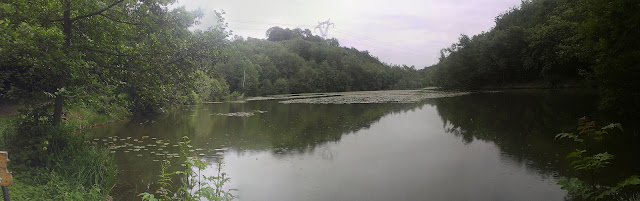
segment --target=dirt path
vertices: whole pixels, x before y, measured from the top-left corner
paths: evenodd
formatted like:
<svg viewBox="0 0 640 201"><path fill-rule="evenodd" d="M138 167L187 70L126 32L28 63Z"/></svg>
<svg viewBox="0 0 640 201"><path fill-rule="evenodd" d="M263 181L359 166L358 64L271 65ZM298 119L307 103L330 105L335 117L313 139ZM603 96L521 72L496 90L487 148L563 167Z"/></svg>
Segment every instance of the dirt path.
<svg viewBox="0 0 640 201"><path fill-rule="evenodd" d="M17 112L18 104L12 103L0 102L0 118L1 118L13 115L18 113Z"/></svg>

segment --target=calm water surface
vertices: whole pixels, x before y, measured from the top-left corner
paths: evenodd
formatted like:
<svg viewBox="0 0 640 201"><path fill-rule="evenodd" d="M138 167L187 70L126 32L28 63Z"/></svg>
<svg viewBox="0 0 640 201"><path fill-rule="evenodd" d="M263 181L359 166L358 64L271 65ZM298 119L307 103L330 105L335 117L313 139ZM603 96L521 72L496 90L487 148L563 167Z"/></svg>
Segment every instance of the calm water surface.
<svg viewBox="0 0 640 201"><path fill-rule="evenodd" d="M125 146L114 150L120 174L120 183L115 190L122 200L134 199L137 192L155 192L155 181L160 171L160 160L170 157L174 169L179 169L180 160L170 155L179 151L174 145L185 135L192 139L193 153L214 164L205 173L211 175L218 174L216 159L221 158L222 170L232 179L225 188L236 188L240 200L515 200L564 200L567 194L556 183L560 176L572 176L564 157L573 147L553 139L556 133L573 129L578 118L587 115L591 116L597 104L594 93L582 92L528 90L496 93L483 93L451 98L435 99L413 104L358 104L336 105L280 104L275 101L253 101L245 103L206 104L183 107L162 117L119 123L96 129L94 135L98 144ZM250 112L256 110L267 111L250 117L229 117L216 114L234 112Z"/></svg>

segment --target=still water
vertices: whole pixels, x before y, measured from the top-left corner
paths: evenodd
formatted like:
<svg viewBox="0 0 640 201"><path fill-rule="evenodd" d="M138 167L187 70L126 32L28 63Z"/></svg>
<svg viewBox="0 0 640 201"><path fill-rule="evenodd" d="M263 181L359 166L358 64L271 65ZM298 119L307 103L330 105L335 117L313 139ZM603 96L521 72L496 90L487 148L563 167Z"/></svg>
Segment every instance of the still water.
<svg viewBox="0 0 640 201"><path fill-rule="evenodd" d="M119 170L119 184L114 190L121 200L132 200L139 192L154 192L157 187L155 183L160 173L160 160L170 158L174 168L179 169L180 161L172 155L178 152L177 143L186 135L192 140L192 153L214 164L204 172L209 175L218 174L217 158L222 162L221 172L226 172L231 180L225 187L236 189L240 200L486 200L564 200L567 195L556 183L560 176L574 176L564 156L574 149L571 145L554 139L555 134L575 128L577 119L583 116L596 116L597 98L592 92L533 90L520 90L495 93L478 93L457 97L434 99L412 104L345 104L341 105L281 104L276 101L252 101L244 103L205 104L181 107L160 117L122 122L95 129L92 134L98 144L123 146L114 151ZM253 112L254 116L242 117L220 115L235 112ZM637 161L622 164L637 165Z"/></svg>

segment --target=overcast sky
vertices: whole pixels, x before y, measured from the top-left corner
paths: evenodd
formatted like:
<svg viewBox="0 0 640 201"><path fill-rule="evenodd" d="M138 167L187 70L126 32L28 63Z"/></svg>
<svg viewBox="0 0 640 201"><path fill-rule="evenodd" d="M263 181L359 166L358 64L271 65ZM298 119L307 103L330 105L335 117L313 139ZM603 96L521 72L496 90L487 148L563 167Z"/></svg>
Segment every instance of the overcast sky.
<svg viewBox="0 0 640 201"><path fill-rule="evenodd" d="M279 26L285 28L307 28L313 31L318 22L330 19L335 25L329 29L328 36L337 38L342 46L354 47L360 50L366 50L386 63L413 65L417 68L422 68L436 63L441 49L457 41L460 34L474 35L488 30L494 26L494 20L496 16L515 6L519 6L521 0L363 0L359 1L351 0L189 0L178 0L178 5L183 5L189 10L202 8L207 14L196 28L205 29L216 22L211 12L224 10L226 21L234 35L239 35L244 37L265 38L265 31L272 26Z"/></svg>

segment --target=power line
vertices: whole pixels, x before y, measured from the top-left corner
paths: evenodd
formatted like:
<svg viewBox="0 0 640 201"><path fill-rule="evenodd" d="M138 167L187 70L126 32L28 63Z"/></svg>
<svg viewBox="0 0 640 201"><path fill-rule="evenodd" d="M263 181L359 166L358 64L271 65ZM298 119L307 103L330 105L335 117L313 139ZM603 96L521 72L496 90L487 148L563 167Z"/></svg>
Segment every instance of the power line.
<svg viewBox="0 0 640 201"><path fill-rule="evenodd" d="M361 36L354 34L350 33L346 33L344 30L340 31L342 29L335 28L336 30L334 31L341 33L366 40L386 45L393 46L400 48L402 48L413 52L420 53L422 52L420 51L419 51L411 49L397 45L390 43L389 43L371 38L365 36Z"/></svg>
<svg viewBox="0 0 640 201"><path fill-rule="evenodd" d="M380 45L385 47L376 46L369 44L359 43L351 40L341 39L349 42L367 46L370 47L382 49L389 51L396 51L401 50L406 53L420 56L425 55L425 53L397 45L361 35L350 33L348 31L333 27L336 33L342 34L346 36L352 37L363 42L366 41ZM231 23L246 24L256 24L271 25L290 26L300 28L313 27L309 25L299 25L282 23L270 22L266 22L250 20L232 20L227 22ZM241 30L262 30L264 29L240 28L234 28ZM326 22L321 22L318 26L322 25L324 23L328 25L334 25L328 21L324 21ZM388 46L392 46L398 49L393 50L386 48ZM233 27L229 29L234 29Z"/></svg>
<svg viewBox="0 0 640 201"><path fill-rule="evenodd" d="M397 52L399 51L408 54L410 54L418 56L423 56L427 54L416 52L410 51L400 47L401 48L398 48L390 49L390 47L385 45L379 44L373 44L361 43L366 41L358 40L361 42L357 42L353 40L349 40L344 38L341 38L340 41L345 41L353 43L370 47L384 50L392 52Z"/></svg>
<svg viewBox="0 0 640 201"><path fill-rule="evenodd" d="M333 26L335 29L334 23L331 23L329 18L327 21L322 22L318 22L318 24L315 28L314 31L317 30L319 30L321 34L322 38L327 38L328 31L330 26Z"/></svg>
<svg viewBox="0 0 640 201"><path fill-rule="evenodd" d="M238 21L226 21L230 23L248 24L247 23L252 24L250 23L256 24L271 25L271 26L275 25L286 26L297 27L301 27L305 28L312 27L311 25L299 25L282 23L268 22L263 22L247 20L240 20Z"/></svg>
<svg viewBox="0 0 640 201"><path fill-rule="evenodd" d="M264 31L264 29L258 28L245 28L241 27L233 28L235 27L230 27L227 29L234 30L253 30Z"/></svg>
<svg viewBox="0 0 640 201"><path fill-rule="evenodd" d="M398 46L394 47L397 49L388 49L388 47L389 45L382 44L380 43L376 43L377 45L381 45L379 46L374 46L370 44L358 43L356 44L358 44L376 48L384 49L390 51L401 51L405 53L421 56L425 55L424 53L413 51L406 49L403 47ZM340 32L336 32L342 34L358 39L359 38L346 33ZM339 40L347 40L343 38ZM352 40L348 40L346 41L350 41ZM363 41L365 40L361 40L359 41Z"/></svg>

